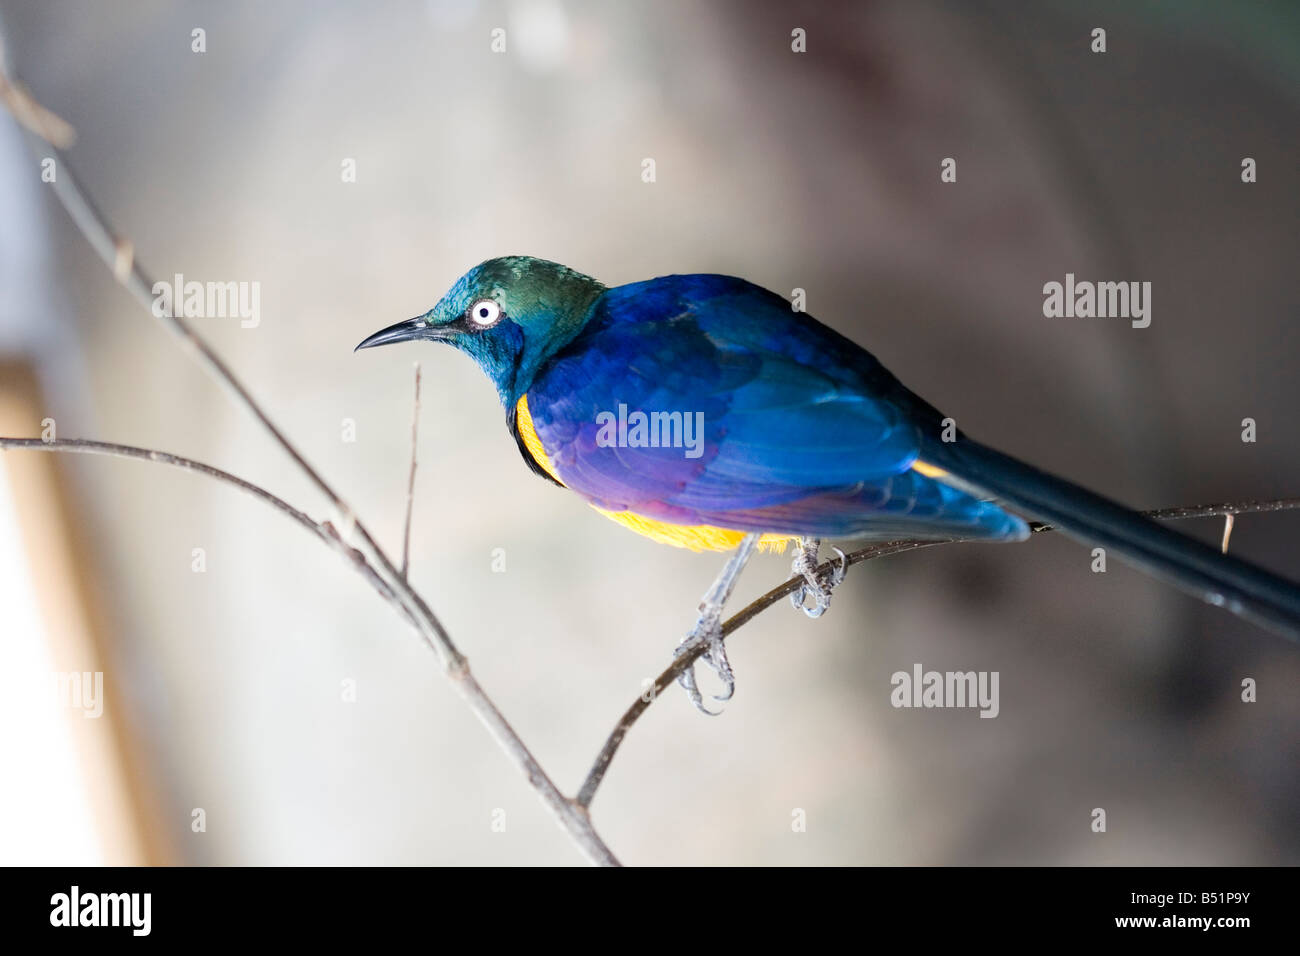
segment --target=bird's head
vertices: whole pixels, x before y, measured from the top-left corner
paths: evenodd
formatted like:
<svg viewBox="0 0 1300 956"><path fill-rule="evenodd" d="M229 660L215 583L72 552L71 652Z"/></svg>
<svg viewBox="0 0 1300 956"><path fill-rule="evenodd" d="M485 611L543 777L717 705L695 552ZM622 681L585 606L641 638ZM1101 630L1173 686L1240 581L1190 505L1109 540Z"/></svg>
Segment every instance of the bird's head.
<svg viewBox="0 0 1300 956"><path fill-rule="evenodd" d="M413 340L427 340L448 343L471 357L495 384L507 408L511 408L529 386L539 367L582 330L593 303L606 288L597 280L550 261L523 256L512 256L488 260L465 273L430 311L382 330L361 341L357 349Z"/></svg>

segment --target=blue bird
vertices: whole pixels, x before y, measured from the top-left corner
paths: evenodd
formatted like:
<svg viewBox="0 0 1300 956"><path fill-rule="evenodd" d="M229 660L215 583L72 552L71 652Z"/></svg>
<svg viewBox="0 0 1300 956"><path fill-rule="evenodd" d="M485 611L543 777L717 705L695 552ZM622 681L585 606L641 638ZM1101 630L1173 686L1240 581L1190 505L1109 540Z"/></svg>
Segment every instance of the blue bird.
<svg viewBox="0 0 1300 956"><path fill-rule="evenodd" d="M1086 490L970 440L937 410L902 385L874 356L773 293L742 279L719 275L672 275L612 288L558 263L512 255L471 268L429 312L370 335L357 349L410 340L444 341L471 357L497 387L510 431L532 471L584 497L599 512L656 541L694 549L735 552L701 604L701 617L678 651L706 643L705 660L732 694L735 681L721 641L722 608L752 551L795 546L794 571L803 584L792 601L812 617L825 611L845 564L825 578L816 574L820 538L1022 541L1031 533L1022 515L1051 524L1203 599L1292 638L1300 636L1300 588L1247 562L1228 556ZM697 707L704 709L692 670L681 680Z"/></svg>

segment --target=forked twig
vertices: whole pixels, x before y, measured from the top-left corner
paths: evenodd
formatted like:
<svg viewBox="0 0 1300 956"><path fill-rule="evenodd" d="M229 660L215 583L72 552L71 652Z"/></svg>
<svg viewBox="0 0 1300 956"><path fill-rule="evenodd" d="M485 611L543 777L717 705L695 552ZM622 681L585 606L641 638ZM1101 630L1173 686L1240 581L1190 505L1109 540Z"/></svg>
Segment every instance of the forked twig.
<svg viewBox="0 0 1300 956"><path fill-rule="evenodd" d="M411 451L404 525L401 570L401 576L405 581L408 575L410 548L410 536L414 499L415 480L417 467L418 441L418 430L420 414L421 368L418 361L414 365L415 372L414 395L411 435Z"/></svg>
<svg viewBox="0 0 1300 956"><path fill-rule="evenodd" d="M372 558L375 573L384 579L391 593L387 599L395 602L426 644L438 654L444 670L462 696L570 836L591 861L603 865L619 865L616 858L594 828L585 810L561 792L471 673L467 661L421 595L413 589L351 507L280 430L242 382L187 320L174 309L155 308L153 282L136 259L132 242L118 235L84 192L67 159L57 147L59 132L43 122L32 124L28 134L36 157L52 153L60 171L50 184L83 236L136 301L178 339L185 350L250 413L334 508L337 518L336 534L345 544L357 534ZM6 91L22 90L20 122L48 115L7 71L2 40L0 36L0 71ZM0 103L14 110L13 96L0 97Z"/></svg>

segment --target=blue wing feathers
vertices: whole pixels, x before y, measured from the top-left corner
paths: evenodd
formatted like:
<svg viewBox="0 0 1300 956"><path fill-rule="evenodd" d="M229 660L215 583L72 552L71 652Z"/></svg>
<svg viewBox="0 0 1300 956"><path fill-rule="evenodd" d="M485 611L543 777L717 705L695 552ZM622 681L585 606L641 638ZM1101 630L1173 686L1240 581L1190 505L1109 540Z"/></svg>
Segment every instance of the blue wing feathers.
<svg viewBox="0 0 1300 956"><path fill-rule="evenodd" d="M668 276L609 290L597 301L583 330L536 378L527 392L534 424L564 483L603 508L632 510L661 520L795 534L855 537L954 536L1020 537L1025 526L1018 518L910 470L919 450L918 409L895 397L904 391L871 355L832 331L791 310L786 300L742 280L723 276ZM620 405L632 410L682 413L703 424L690 458L681 447L601 447L598 413L617 413Z"/></svg>

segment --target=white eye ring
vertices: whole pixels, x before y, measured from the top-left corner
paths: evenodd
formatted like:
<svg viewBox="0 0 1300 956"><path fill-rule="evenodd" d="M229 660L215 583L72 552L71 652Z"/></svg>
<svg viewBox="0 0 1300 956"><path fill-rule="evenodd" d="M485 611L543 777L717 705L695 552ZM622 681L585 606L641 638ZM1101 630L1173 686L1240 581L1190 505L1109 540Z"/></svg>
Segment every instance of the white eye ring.
<svg viewBox="0 0 1300 956"><path fill-rule="evenodd" d="M500 305L491 298L483 298L475 301L467 311L467 317L472 324L480 328L487 328L493 326L500 320L502 313Z"/></svg>

